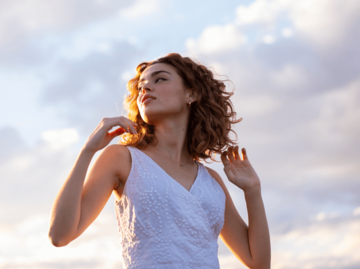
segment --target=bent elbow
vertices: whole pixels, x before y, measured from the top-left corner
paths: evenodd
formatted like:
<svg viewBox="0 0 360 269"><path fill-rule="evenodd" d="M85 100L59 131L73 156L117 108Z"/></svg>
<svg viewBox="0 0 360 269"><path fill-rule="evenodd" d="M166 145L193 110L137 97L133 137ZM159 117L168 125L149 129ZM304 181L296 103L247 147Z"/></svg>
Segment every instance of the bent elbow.
<svg viewBox="0 0 360 269"><path fill-rule="evenodd" d="M50 229L48 236L49 239L52 245L56 247L62 247L67 245L71 242L67 240L64 240L66 239L60 237L53 234L53 231L52 233Z"/></svg>
<svg viewBox="0 0 360 269"><path fill-rule="evenodd" d="M52 245L56 247L62 247L67 245L69 243L64 241L65 240L60 240L56 238L50 237L49 235L49 239Z"/></svg>
<svg viewBox="0 0 360 269"><path fill-rule="evenodd" d="M263 262L259 263L249 267L249 268L254 269L270 269L271 267L270 262Z"/></svg>

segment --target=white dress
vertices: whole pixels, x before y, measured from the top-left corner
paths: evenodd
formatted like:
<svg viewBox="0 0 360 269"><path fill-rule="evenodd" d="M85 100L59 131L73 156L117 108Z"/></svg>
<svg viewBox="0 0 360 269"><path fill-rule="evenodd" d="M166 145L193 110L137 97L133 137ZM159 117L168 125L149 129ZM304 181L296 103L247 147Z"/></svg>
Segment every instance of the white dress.
<svg viewBox="0 0 360 269"><path fill-rule="evenodd" d="M202 164L198 162L198 173L194 183L189 191L171 177L145 153L133 147L128 147L132 158L131 170L123 191L120 201L115 201L115 207L122 249L123 269L147 268L160 269L164 268L175 269L182 269L193 268L200 269L219 268L217 240L224 223L225 201L225 195L221 187Z"/></svg>

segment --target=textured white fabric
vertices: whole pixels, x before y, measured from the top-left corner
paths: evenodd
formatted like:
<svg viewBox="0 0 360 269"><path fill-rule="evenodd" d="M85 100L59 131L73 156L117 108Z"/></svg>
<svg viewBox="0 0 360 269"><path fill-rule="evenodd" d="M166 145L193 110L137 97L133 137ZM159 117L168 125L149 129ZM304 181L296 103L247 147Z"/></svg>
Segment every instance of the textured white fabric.
<svg viewBox="0 0 360 269"><path fill-rule="evenodd" d="M122 248L123 264L123 269L144 268L162 269L163 268L180 269L194 268L199 269L219 268L217 239L224 223L225 195L221 187L202 164L198 162L198 173L194 183L189 191L171 177L145 153L133 147L129 147L132 159L132 167L119 202L114 201Z"/></svg>

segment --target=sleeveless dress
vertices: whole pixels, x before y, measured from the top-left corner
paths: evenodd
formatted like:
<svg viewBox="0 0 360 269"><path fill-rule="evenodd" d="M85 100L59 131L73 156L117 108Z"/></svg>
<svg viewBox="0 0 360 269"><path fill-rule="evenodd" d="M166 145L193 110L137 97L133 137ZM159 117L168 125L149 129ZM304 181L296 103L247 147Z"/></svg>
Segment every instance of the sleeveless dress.
<svg viewBox="0 0 360 269"><path fill-rule="evenodd" d="M143 152L133 147L128 147L132 158L131 170L123 191L120 201L115 201L115 208L122 249L123 269L161 269L165 268L174 269L185 269L189 268L204 269L219 269L217 240L224 223L225 201L225 195L221 187L202 164L198 162L198 173L194 183L189 191L169 175L155 162Z"/></svg>

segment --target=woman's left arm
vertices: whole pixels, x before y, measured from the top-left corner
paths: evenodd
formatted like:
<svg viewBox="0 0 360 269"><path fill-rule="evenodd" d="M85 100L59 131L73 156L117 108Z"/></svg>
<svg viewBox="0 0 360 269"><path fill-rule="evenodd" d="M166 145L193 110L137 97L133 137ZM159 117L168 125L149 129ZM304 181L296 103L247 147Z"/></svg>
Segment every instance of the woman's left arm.
<svg viewBox="0 0 360 269"><path fill-rule="evenodd" d="M224 242L236 257L248 267L254 269L266 269L270 268L271 254L269 230L266 217L264 205L262 200L260 180L248 159L245 149L242 149L243 158L239 158L238 147L235 148L231 147L226 151L222 153L221 158L224 165L224 170L230 182L231 182L244 191L248 214L248 220L249 224L248 227L239 214L222 179L214 170L208 169L211 175L216 179L223 189L226 195L225 216L225 221L220 236Z"/></svg>

